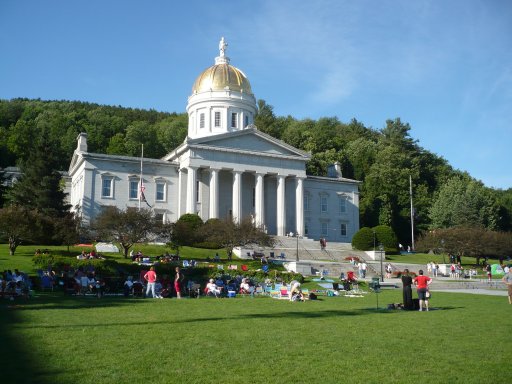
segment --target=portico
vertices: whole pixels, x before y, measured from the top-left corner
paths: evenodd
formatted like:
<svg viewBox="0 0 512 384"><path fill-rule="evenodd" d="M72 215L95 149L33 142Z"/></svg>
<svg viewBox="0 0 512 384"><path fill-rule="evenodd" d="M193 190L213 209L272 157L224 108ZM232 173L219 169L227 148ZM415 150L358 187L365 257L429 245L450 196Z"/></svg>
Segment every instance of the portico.
<svg viewBox="0 0 512 384"><path fill-rule="evenodd" d="M233 168L216 167L202 162L201 165L182 167L179 172L180 177L179 188L181 196L186 196L183 213L197 213L204 221L214 218L230 218L239 223L242 219L250 218L256 226L265 229L270 233L282 236L290 232L297 233L302 236L304 227L303 182L306 175L284 174L282 169L274 171L265 172L239 167ZM290 209L290 200L293 204Z"/></svg>

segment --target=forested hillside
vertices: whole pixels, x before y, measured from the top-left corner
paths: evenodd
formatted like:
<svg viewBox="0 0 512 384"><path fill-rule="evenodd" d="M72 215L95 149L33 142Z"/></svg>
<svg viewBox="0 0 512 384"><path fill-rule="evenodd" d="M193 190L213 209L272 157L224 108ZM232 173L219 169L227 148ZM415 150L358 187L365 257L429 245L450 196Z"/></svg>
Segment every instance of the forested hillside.
<svg viewBox="0 0 512 384"><path fill-rule="evenodd" d="M313 156L306 171L312 175L325 175L327 165L336 161L342 164L343 176L362 181L360 202L361 226L390 225L404 244L410 242L410 217L409 176L412 180L416 223L419 230L465 224L479 225L492 230L512 230L512 189L505 191L489 189L467 174L453 169L446 160L422 147L410 135L410 126L399 119L387 120L383 129L379 130L366 127L358 121L340 122L335 116L313 120L298 120L290 116L276 117L271 106L259 99L259 113L255 121L259 129L294 146L310 152ZM187 115L101 105L81 102L14 99L0 101L0 168L18 164L28 158L34 143L44 136L55 149L61 170L67 170L79 132L87 132L90 152L136 156L140 156L140 145L144 143L145 157L159 158L182 143L187 134Z"/></svg>

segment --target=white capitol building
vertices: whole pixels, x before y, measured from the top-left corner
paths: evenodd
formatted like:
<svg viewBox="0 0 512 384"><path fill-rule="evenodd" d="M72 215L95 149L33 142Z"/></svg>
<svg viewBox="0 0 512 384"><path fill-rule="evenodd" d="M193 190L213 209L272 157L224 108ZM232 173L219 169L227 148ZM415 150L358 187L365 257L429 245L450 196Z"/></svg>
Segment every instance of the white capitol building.
<svg viewBox="0 0 512 384"><path fill-rule="evenodd" d="M236 222L249 216L256 225L265 229L269 234L281 236L291 233L313 239L324 237L329 241L348 242L359 228L359 206L358 181L343 178L339 167L336 163L329 167L327 177L308 176L305 171L310 155L262 132L254 124L257 105L248 79L242 71L231 65L226 53L226 44L223 38L219 44L219 56L215 58L215 64L202 72L194 82L187 106L189 120L187 137L181 145L161 159L144 158L142 177L146 200L160 219L174 223L184 213L196 213L203 219L232 217ZM139 190L141 174L141 158L89 153L87 146L87 133L81 133L69 169L71 181L70 203L81 215L85 224L89 223L106 206L116 206L122 209L139 206Z"/></svg>

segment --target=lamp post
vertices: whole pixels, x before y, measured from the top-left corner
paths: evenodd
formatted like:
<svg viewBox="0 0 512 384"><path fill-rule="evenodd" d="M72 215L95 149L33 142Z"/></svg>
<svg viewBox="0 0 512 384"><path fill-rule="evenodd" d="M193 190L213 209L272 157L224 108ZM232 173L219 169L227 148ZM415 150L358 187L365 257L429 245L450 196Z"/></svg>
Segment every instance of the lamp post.
<svg viewBox="0 0 512 384"><path fill-rule="evenodd" d="M383 261L384 247L381 243L379 246L380 256L380 260L381 278L381 282L384 282L383 267Z"/></svg>
<svg viewBox="0 0 512 384"><path fill-rule="evenodd" d="M443 257L443 264L446 264L445 257L444 248L445 240L443 239L441 239L441 250Z"/></svg>

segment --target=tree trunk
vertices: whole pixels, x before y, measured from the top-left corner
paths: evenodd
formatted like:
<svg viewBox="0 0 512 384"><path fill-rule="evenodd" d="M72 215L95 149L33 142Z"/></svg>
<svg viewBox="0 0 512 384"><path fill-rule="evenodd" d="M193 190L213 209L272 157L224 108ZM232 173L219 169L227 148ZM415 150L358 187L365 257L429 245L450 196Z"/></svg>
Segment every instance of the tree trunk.
<svg viewBox="0 0 512 384"><path fill-rule="evenodd" d="M16 250L18 244L17 243L16 239L12 237L9 237L9 255L12 256L15 254L15 250Z"/></svg>
<svg viewBox="0 0 512 384"><path fill-rule="evenodd" d="M123 250L123 254L125 259L128 258L129 249L131 248L131 245L127 245L123 243L120 243L121 246Z"/></svg>

